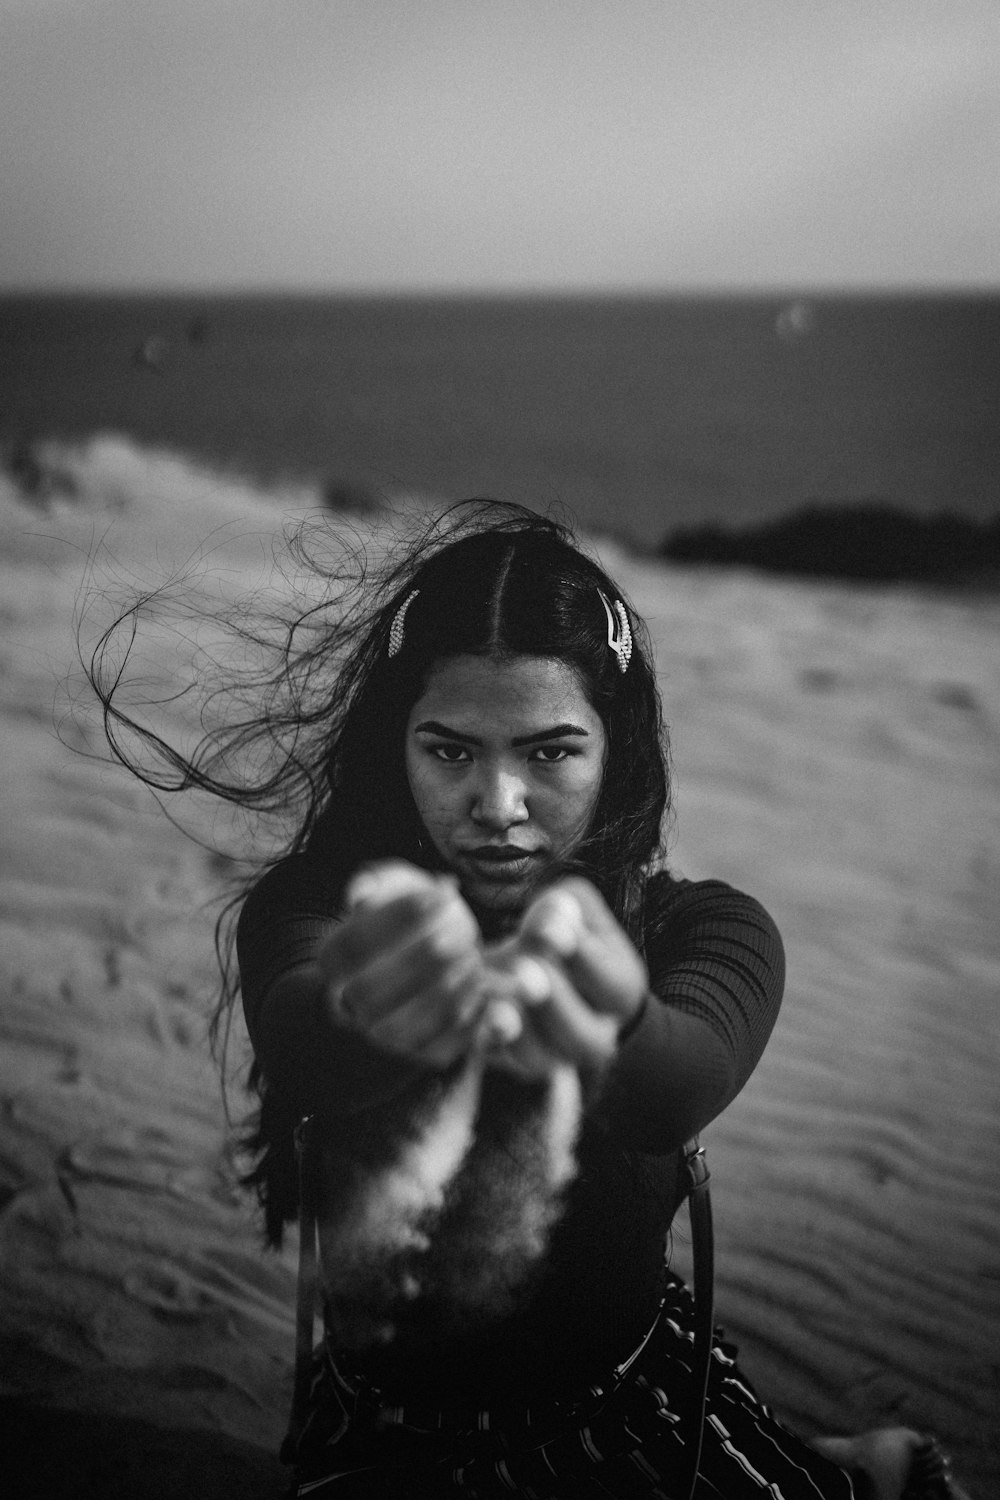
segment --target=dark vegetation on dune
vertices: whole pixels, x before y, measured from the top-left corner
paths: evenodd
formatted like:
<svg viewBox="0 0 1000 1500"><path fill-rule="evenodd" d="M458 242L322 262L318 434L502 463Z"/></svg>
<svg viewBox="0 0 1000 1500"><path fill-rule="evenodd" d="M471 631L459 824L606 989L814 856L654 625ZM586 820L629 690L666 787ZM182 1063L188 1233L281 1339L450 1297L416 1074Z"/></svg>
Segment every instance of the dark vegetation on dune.
<svg viewBox="0 0 1000 1500"><path fill-rule="evenodd" d="M745 524L711 521L673 528L655 550L656 555L673 564L749 568L772 574L863 582L916 584L944 588L1000 589L1000 511L984 520L945 511L929 514L912 513L886 500L875 498L856 502L812 502L781 516ZM59 445L23 438L0 442L0 470L15 482L23 499L45 511L55 501L80 498L81 479ZM337 514L373 518L392 505L393 495L349 477L333 477L318 487L323 507ZM628 552L644 550L628 530L604 526L600 534L618 541Z"/></svg>
<svg viewBox="0 0 1000 1500"><path fill-rule="evenodd" d="M938 585L997 585L1000 581L1000 513L986 521L947 513L919 515L906 512L888 502L874 501L854 504L811 504L782 517L741 527L708 523L672 531L658 548L659 555L674 563L748 567L771 573L891 583L904 582Z"/></svg>

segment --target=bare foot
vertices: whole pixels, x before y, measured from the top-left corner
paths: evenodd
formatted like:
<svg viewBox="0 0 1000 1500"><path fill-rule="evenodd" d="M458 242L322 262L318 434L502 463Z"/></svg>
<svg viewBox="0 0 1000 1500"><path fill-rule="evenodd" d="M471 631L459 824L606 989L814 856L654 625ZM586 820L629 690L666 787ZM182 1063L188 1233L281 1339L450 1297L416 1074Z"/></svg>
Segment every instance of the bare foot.
<svg viewBox="0 0 1000 1500"><path fill-rule="evenodd" d="M914 1454L923 1442L922 1436L914 1430L900 1427L875 1429L857 1436L816 1438L810 1443L814 1448L844 1469L862 1471L871 1483L871 1500L902 1500Z"/></svg>

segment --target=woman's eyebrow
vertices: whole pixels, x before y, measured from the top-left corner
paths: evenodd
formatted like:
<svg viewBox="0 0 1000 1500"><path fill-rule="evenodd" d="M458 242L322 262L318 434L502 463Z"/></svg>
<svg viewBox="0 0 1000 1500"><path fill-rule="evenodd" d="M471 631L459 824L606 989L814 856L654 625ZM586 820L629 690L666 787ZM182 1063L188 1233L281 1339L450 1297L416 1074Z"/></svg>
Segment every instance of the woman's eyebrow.
<svg viewBox="0 0 1000 1500"><path fill-rule="evenodd" d="M481 747L482 741L475 736L451 728L433 720L419 722L414 728L414 733L429 733L444 738L459 741Z"/></svg>
<svg viewBox="0 0 1000 1500"><path fill-rule="evenodd" d="M570 723L563 723L528 735L515 737L511 741L512 747L520 747L549 740L571 736L589 737L589 732L581 726ZM481 747L482 741L476 736L453 729L437 721L429 720L418 723L414 728L414 733L429 733L444 738Z"/></svg>
<svg viewBox="0 0 1000 1500"><path fill-rule="evenodd" d="M589 732L581 726L570 723L562 723L547 729L527 735L513 738L511 742L512 746L519 747L552 739L572 736L589 737Z"/></svg>

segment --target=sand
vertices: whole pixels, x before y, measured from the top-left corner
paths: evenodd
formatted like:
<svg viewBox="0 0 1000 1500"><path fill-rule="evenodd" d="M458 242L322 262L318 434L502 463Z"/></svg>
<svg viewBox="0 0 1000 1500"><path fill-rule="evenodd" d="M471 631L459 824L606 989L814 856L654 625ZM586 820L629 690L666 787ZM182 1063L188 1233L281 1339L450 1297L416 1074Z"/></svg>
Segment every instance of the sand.
<svg viewBox="0 0 1000 1500"><path fill-rule="evenodd" d="M607 547L605 557L651 622L674 745L677 811L671 862L686 875L725 877L763 899L785 935L790 975L782 1016L764 1061L738 1102L707 1133L718 1239L717 1316L740 1344L747 1372L776 1409L809 1435L899 1420L939 1432L979 1500L1000 1492L1000 1027L1000 606L997 601L662 569ZM102 587L154 581L211 537L194 593L260 585L283 513L300 513L308 493L263 494L115 439L47 455L66 483L29 502L0 477L0 567L3 579L0 956L0 1400L20 1494L279 1495L284 1479L275 1458L291 1391L293 1258L262 1251L253 1211L236 1188L237 1159L205 1033L215 987L212 926L221 862L170 824L145 789L83 752L101 749L91 714L67 711L74 661L73 621L89 553L100 544ZM230 1053L236 1074L247 1053L238 1027ZM228 839L201 811L195 826ZM244 1108L237 1083L229 1096L237 1120Z"/></svg>

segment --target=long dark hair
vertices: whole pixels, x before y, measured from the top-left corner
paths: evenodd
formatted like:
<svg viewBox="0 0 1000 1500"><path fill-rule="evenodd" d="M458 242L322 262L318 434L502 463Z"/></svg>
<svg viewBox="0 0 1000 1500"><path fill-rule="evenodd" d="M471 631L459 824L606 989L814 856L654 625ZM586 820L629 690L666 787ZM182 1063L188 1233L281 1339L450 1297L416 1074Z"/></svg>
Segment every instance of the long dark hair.
<svg viewBox="0 0 1000 1500"><path fill-rule="evenodd" d="M360 545L345 547L335 526L303 527L291 539L291 554L308 580L308 603L292 612L233 609L220 623L240 646L241 671L224 658L219 683L201 683L203 734L192 750L180 750L125 703L128 655L144 612L164 604L161 592L144 596L105 630L83 665L102 706L105 733L114 756L155 790L205 792L271 824L268 853L236 885L215 926L222 984L212 1026L213 1043L222 1050L240 983L234 959L235 922L247 892L266 865L306 848L321 853L341 883L362 863L393 855L430 868L435 860L413 803L403 759L406 720L435 663L455 655L552 657L571 666L605 729L607 748L603 783L591 827L573 866L593 880L633 939L641 945L644 881L660 850L670 796L668 749L648 634L623 592L562 524L519 506L479 500L462 502L370 558ZM264 1201L272 1239L293 1203L265 1163L254 1175ZM255 1145L274 1149L281 1108L255 1064L249 1080L264 1102ZM608 618L601 595L625 609L633 641L627 672L608 643ZM390 634L406 604L399 649L389 654Z"/></svg>
<svg viewBox="0 0 1000 1500"><path fill-rule="evenodd" d="M554 658L572 667L606 731L607 753L602 788L591 829L573 863L596 883L623 924L636 935L644 875L659 848L669 796L665 733L646 629L605 571L576 544L565 526L517 507L472 502L449 512L390 575L382 589L382 601L354 655L342 668L339 728L331 737L327 770L329 799L311 832L310 845L327 848L349 867L381 855L400 855L422 865L429 862L405 772L403 747L406 721L436 662L459 655ZM608 644L609 622L602 596L626 609L634 644L626 672ZM388 636L405 605L398 650L390 655Z"/></svg>

